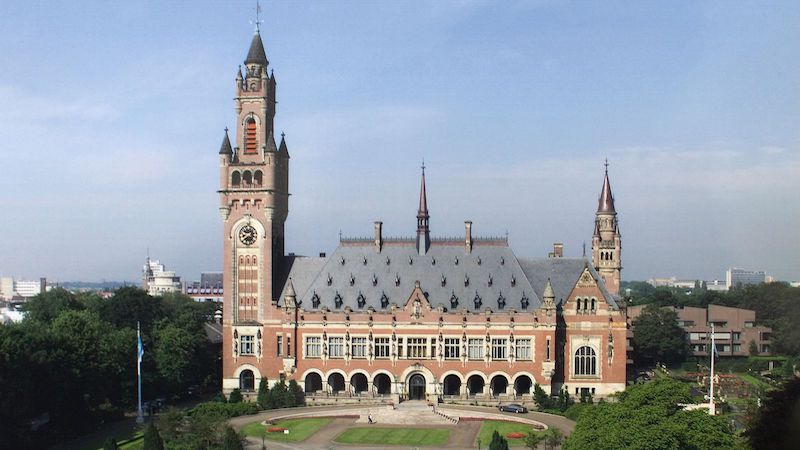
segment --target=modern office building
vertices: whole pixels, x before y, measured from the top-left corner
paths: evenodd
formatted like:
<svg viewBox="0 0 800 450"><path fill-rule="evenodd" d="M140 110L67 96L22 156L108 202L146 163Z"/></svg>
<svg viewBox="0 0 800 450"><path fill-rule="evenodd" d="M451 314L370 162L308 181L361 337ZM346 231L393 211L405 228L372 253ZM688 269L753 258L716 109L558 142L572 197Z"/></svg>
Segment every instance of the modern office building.
<svg viewBox="0 0 800 450"><path fill-rule="evenodd" d="M729 290L735 288L750 285L755 285L763 283L766 281L766 273L763 271L755 271L738 268L729 268L726 272L726 285Z"/></svg>
<svg viewBox="0 0 800 450"><path fill-rule="evenodd" d="M174 292L181 292L182 288L180 277L173 271L169 271L165 270L165 266L157 260L152 260L148 257L146 263L143 267L142 288L147 291L150 296L159 296L165 293Z"/></svg>

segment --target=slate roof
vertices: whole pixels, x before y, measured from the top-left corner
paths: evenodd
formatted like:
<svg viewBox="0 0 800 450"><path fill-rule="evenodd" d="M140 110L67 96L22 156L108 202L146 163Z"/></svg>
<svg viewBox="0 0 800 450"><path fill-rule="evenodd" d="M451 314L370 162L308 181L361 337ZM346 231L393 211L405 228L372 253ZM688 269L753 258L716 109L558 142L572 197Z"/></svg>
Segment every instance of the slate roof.
<svg viewBox="0 0 800 450"><path fill-rule="evenodd" d="M483 312L487 308L496 311L514 309L518 311L535 309L540 306L547 280L551 280L557 306L566 298L587 266L596 280L601 279L586 258L557 258L517 259L507 244L482 245L477 240L471 253L467 253L462 242L454 243L433 242L427 254L419 256L413 240L406 243L385 245L379 254L371 244L341 244L329 257L292 257L289 273L301 307L307 310L315 310L325 307L331 310L341 310L348 306L355 311L371 307L378 311L390 311L391 304L404 305L418 280L433 308L441 304L449 311ZM613 297L600 281L601 290L614 309L618 309ZM522 307L523 294L529 303L526 309ZM505 303L502 309L498 301L501 293ZM457 298L457 306L452 308L451 297ZM475 307L476 292L480 299L480 305ZM278 302L283 305L283 293ZM489 286L490 273L493 282ZM465 287L465 278L470 280ZM442 287L443 275L446 283Z"/></svg>
<svg viewBox="0 0 800 450"><path fill-rule="evenodd" d="M611 191L607 168L606 171L604 181L600 196L598 202L598 212L615 213L615 209L613 196Z"/></svg>
<svg viewBox="0 0 800 450"><path fill-rule="evenodd" d="M268 64L268 62L260 34L257 30L253 37L247 56L245 60L245 64L259 64L266 67Z"/></svg>

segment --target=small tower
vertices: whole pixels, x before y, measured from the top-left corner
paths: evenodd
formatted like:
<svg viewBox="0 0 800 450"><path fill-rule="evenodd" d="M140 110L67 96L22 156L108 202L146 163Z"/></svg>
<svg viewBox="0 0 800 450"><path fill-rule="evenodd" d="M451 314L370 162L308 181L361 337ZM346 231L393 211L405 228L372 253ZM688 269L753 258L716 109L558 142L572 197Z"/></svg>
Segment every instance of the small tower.
<svg viewBox="0 0 800 450"><path fill-rule="evenodd" d="M420 255L425 255L430 247L429 213L427 206L426 192L425 173L425 166L423 162L422 168L422 172L419 204L417 218L417 234L416 243L418 251Z"/></svg>
<svg viewBox="0 0 800 450"><path fill-rule="evenodd" d="M605 166L605 177L596 214L595 226L592 241L592 261L595 268L603 279L606 287L611 294L619 295L621 276L621 235L619 229L616 210L614 204L614 199L611 191L608 173L608 163L606 159Z"/></svg>

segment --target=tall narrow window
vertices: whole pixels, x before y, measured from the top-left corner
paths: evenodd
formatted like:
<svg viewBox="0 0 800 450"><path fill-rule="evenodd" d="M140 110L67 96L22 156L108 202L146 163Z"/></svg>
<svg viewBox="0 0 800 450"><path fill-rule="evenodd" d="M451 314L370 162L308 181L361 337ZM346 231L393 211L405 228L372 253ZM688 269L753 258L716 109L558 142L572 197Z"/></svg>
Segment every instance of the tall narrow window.
<svg viewBox="0 0 800 450"><path fill-rule="evenodd" d="M574 374L578 376L583 375L596 375L596 353L591 347L583 346L576 351L574 359L575 366L574 369Z"/></svg>
<svg viewBox="0 0 800 450"><path fill-rule="evenodd" d="M245 123L245 145L244 154L257 154L256 123L253 118L248 118Z"/></svg>
<svg viewBox="0 0 800 450"><path fill-rule="evenodd" d="M281 336L277 336L276 349L277 347L277 356L282 356L283 352L282 353L283 347L282 348L283 341L283 337Z"/></svg>
<svg viewBox="0 0 800 450"><path fill-rule="evenodd" d="M551 360L551 338L548 336L546 340L546 360L549 361Z"/></svg>

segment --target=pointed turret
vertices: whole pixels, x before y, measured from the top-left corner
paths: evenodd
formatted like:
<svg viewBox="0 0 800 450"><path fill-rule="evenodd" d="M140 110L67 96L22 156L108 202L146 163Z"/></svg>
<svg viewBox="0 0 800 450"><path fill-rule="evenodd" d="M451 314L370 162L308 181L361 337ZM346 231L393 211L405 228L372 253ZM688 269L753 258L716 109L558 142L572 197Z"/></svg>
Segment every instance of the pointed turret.
<svg viewBox="0 0 800 450"><path fill-rule="evenodd" d="M266 143L266 152L277 152L277 147L275 141L273 132L270 130Z"/></svg>
<svg viewBox="0 0 800 450"><path fill-rule="evenodd" d="M285 138L285 133L281 132L281 140L279 145L278 152L282 155L288 158L289 157L287 143L286 145Z"/></svg>
<svg viewBox="0 0 800 450"><path fill-rule="evenodd" d="M429 214L428 210L426 194L425 167L423 162L421 180L419 204L417 218L418 225L417 230L417 247L420 255L425 255L430 246Z"/></svg>
<svg viewBox="0 0 800 450"><path fill-rule="evenodd" d="M269 64L260 34L257 29L252 39L251 44L245 61L245 65L258 64L265 67Z"/></svg>
<svg viewBox="0 0 800 450"><path fill-rule="evenodd" d="M219 153L221 155L232 155L233 151L232 148L228 134L228 129L226 126L224 136Z"/></svg>
<svg viewBox="0 0 800 450"><path fill-rule="evenodd" d="M600 197L599 198L598 213L615 213L614 201L610 186L608 174L608 163L606 160L605 167L606 165L605 176L604 181Z"/></svg>

